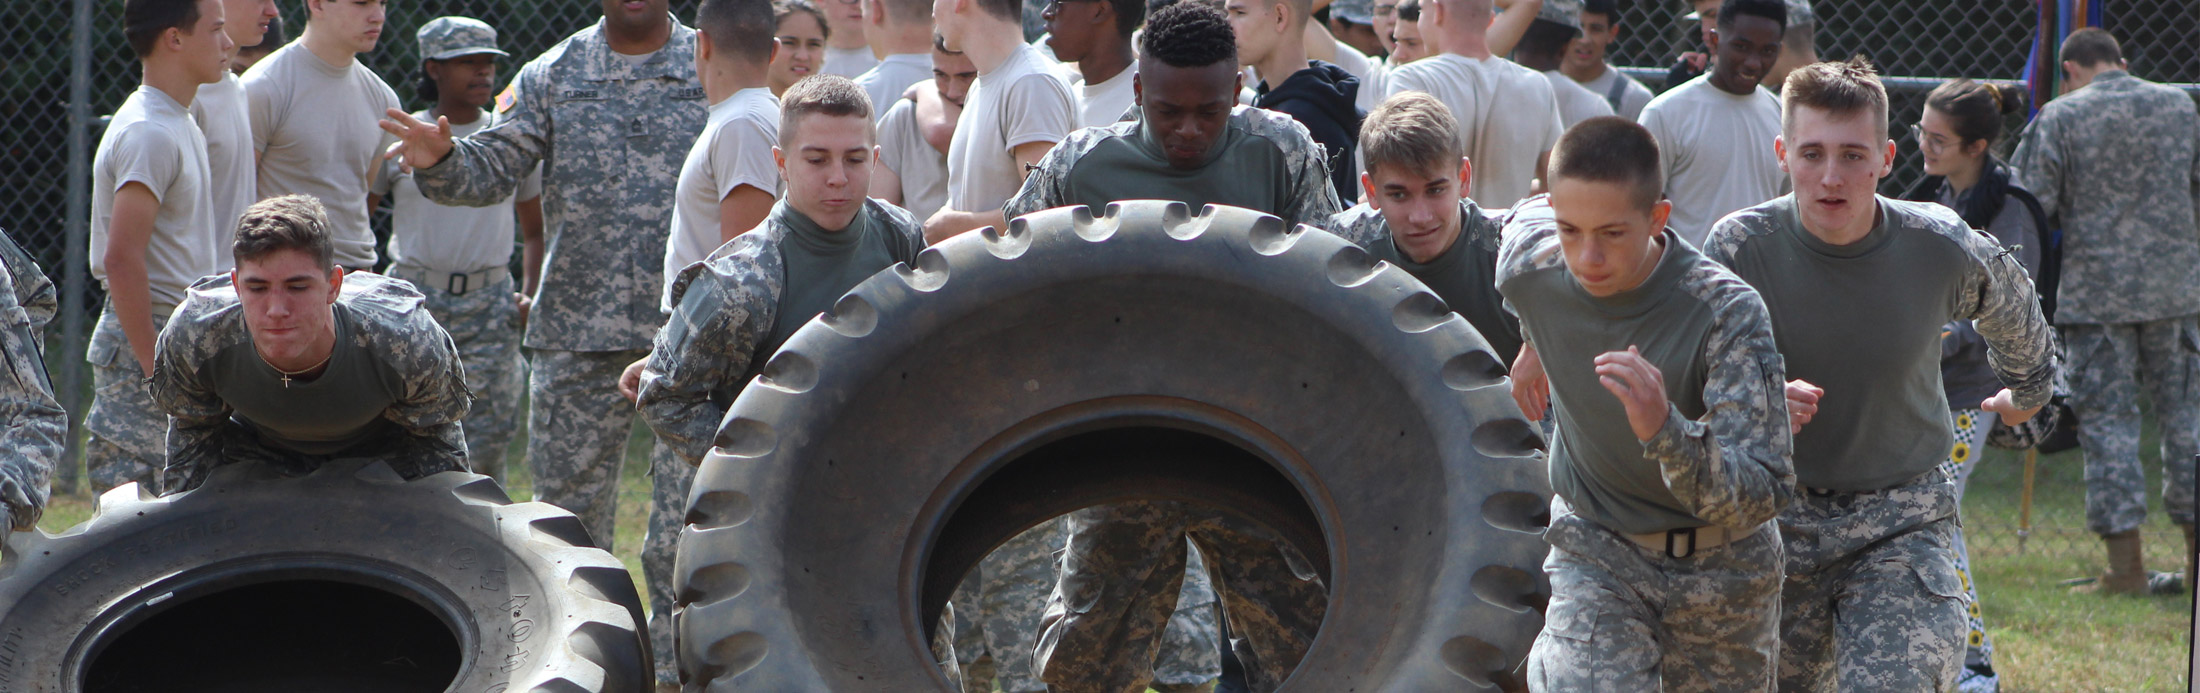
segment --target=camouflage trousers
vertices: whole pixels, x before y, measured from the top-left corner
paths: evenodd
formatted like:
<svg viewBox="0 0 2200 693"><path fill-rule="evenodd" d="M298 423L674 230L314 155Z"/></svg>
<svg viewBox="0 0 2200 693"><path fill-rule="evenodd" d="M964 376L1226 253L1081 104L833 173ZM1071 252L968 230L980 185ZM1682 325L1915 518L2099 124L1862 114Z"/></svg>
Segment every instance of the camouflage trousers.
<svg viewBox="0 0 2200 693"><path fill-rule="evenodd" d="M990 691L995 680L1003 693L1029 693L1047 690L1032 664L1032 653L1049 590L1053 587L1057 552L1064 543L1064 520L1051 520L1015 536L985 557L958 588L952 600L957 618L954 645L964 680L973 687Z"/></svg>
<svg viewBox="0 0 2200 693"><path fill-rule="evenodd" d="M1528 661L1528 683L1531 691L1772 691L1776 678L1783 550L1776 527L1767 522L1746 538L1679 558L1641 546L1566 509L1563 501L1554 500L1554 520L1545 536L1553 547L1543 566L1553 588L1544 628L1533 644Z"/></svg>
<svg viewBox="0 0 2200 693"><path fill-rule="evenodd" d="M2105 535L2138 529L2146 515L2145 475L2138 456L2141 431L2139 397L2144 392L2161 433L2160 454L2164 464L2163 501L2172 523L2189 526L2195 523L2195 454L2200 452L2200 316L2182 317L2141 323L2062 326L2072 390L2070 402L2079 419L2079 440L2085 452L2086 508L2088 530Z"/></svg>
<svg viewBox="0 0 2200 693"><path fill-rule="evenodd" d="M1985 629L1976 584L1973 578L1964 531L1959 522L1951 536L1953 564L1965 590L1966 610L1965 653L1957 693L1996 693L1999 680L1992 663L1994 646ZM1954 479L1958 503L1967 489L1968 478L1983 457L1985 442L1997 419L1997 414L1978 409L1957 409L1951 413L1955 443L1942 470Z"/></svg>
<svg viewBox="0 0 2200 693"><path fill-rule="evenodd" d="M1954 483L1937 468L1899 486L1877 491L1824 493L1805 488L1779 519L1786 553L1787 576L1782 595L1780 691L1945 691L1955 686L1962 666L1966 614L1965 593L1953 562L1952 536L1957 526Z"/></svg>
<svg viewBox="0 0 2200 693"><path fill-rule="evenodd" d="M88 435L85 445L85 460L92 491L96 494L135 481L147 490L155 490L167 456L167 414L153 403L144 374L110 305L100 314L86 354L93 371L93 399L82 424ZM167 316L156 311L154 318L156 332L166 324Z"/></svg>
<svg viewBox="0 0 2200 693"><path fill-rule="evenodd" d="M1043 679L1055 693L1143 693L1174 605L1166 596L1180 595L1188 558L1183 544L1188 537L1203 556L1236 641L1234 651L1245 666L1249 689L1258 693L1275 690L1290 674L1311 644L1326 607L1326 589L1307 560L1262 526L1210 509L1173 502L1140 501L1083 509L1069 516L1068 540L1055 589L1049 597L1035 656Z"/></svg>
<svg viewBox="0 0 2200 693"><path fill-rule="evenodd" d="M576 514L602 549L613 549L619 473L634 420L634 406L616 391L616 382L626 365L647 355L646 351L586 352L528 349L530 410L527 461L534 480L535 500L553 503ZM651 613L649 628L654 652L671 653L672 574L678 537L694 470L660 442L653 445L649 463L653 478L649 523L641 554ZM656 664L659 683L677 682L675 661L671 656L659 656Z"/></svg>
<svg viewBox="0 0 2200 693"><path fill-rule="evenodd" d="M453 339L463 364L466 386L476 396L463 423L472 471L495 478L501 483L509 481L504 470L505 456L516 434L519 399L524 369L519 347L522 329L514 296L514 283L510 277L457 294L449 292L448 273L436 273L402 264L389 268L389 276L412 282L425 298L424 306Z"/></svg>
<svg viewBox="0 0 2200 693"><path fill-rule="evenodd" d="M985 688L998 679L998 689L1007 693L1048 690L1030 662L1047 600L1057 581L1058 557L1066 540L1067 518L1040 525L1010 540L985 558L978 568L959 586L953 600L958 614L956 648L965 680L975 688ZM1160 646L1152 667L1154 685L1201 685L1220 676L1220 645L1216 599L1202 557L1187 542L1187 567L1175 608L1163 630Z"/></svg>

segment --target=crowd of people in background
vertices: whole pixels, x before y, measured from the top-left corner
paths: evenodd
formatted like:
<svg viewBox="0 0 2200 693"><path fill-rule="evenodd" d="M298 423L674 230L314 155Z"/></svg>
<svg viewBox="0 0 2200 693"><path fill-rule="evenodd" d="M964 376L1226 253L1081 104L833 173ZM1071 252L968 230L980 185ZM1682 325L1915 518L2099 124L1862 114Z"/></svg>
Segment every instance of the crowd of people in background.
<svg viewBox="0 0 2200 693"><path fill-rule="evenodd" d="M2187 94L2131 75L2117 39L2098 29L2076 31L2060 46L2062 96L2040 106L2005 161L2005 122L2033 106L2018 89L1957 78L1932 91L1918 123L1889 124L1887 93L1866 61L1820 62L1808 0L1693 0L1702 48L1679 55L1659 91L1612 65L1606 51L1628 27L1617 0L710 0L684 19L659 0L603 1L603 19L524 61L501 50L495 26L463 16L391 28L381 0L303 0L309 20L288 40L273 0L127 0L126 37L144 75L102 136L92 168L90 271L107 293L87 354L94 378L84 462L95 491L134 482L169 494L193 488L218 464L379 457L409 477L462 468L498 477L521 426L535 498L569 509L609 549L627 440L637 414L654 434L648 531L641 551L661 690L674 690L672 569L689 484L731 402L795 330L865 278L948 239L1043 209L1145 198L1241 206L1336 233L1419 278L1473 325L1511 369L1516 402L1552 439L1551 603L1526 671L1531 689L1995 690L1999 684L1955 507L1985 444L2025 448L2071 425L2086 453L2086 526L2102 537L2108 567L2087 589L2123 594L2176 592L2192 585L2195 457L2200 455L2200 117ZM1031 529L989 555L957 591L939 664L973 691L1274 690L1311 645L1327 599L1322 584L1268 531L1213 508L1142 502L1087 509ZM52 285L11 242L5 247L10 439L0 473L0 512L17 532L36 525L68 426L45 378L37 336L52 312ZM2184 534L2183 575L2148 571L2138 528L2148 510L2139 444L2143 397L2160 432L2166 513ZM417 35L417 72L379 76L358 59L401 28ZM1877 194L1899 147L1916 147L1929 177L1897 198ZM368 222L385 205L393 222L382 240ZM391 79L417 81L409 109Z"/></svg>

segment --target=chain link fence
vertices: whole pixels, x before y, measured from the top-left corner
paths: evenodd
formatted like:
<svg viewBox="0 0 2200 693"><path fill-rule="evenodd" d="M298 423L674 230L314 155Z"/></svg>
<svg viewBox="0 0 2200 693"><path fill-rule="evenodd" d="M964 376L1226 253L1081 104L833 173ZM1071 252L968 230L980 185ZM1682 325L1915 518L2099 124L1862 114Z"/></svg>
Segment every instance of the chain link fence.
<svg viewBox="0 0 2200 693"><path fill-rule="evenodd" d="M52 328L48 362L65 404L79 419L90 402L83 348L102 299L82 256L89 195L89 164L105 115L119 106L138 82L137 62L122 38L120 0L0 3L0 116L9 125L0 131L0 222L65 288L65 314ZM1892 79L1894 124L1916 123L1925 93L1942 79L1960 76L2004 80L2021 80L2040 15L2031 0L1931 0L1820 0L1815 47L1826 58L1867 55ZM502 47L515 57L500 66L500 80L509 81L519 65L600 18L600 5L592 0L410 0L391 4L381 45L361 59L389 82L409 109L426 108L415 96L421 76L413 31L434 17L455 14L483 19L500 30ZM2108 0L2104 24L2121 38L2135 74L2158 81L2200 83L2200 4L2185 0ZM1661 89L1665 70L1683 50L1699 50L1696 24L1681 17L1693 9L1685 0L1621 3L1621 38L1610 48L1613 64L1632 66L1652 89ZM1895 174L1884 189L1898 194L1921 174L1914 143L1904 141ZM280 0L286 34L295 39L306 22L303 0ZM2036 530L2041 537L2069 533L2091 542L2082 527L2067 525ZM696 0L675 0L670 7L678 17L692 17ZM60 483L73 488L73 472Z"/></svg>
<svg viewBox="0 0 2200 693"><path fill-rule="evenodd" d="M1943 81L1959 77L2010 82L2023 81L2042 12L2036 0L1988 0L1973 2L1898 0L1812 0L1817 22L1813 46L1822 59L1869 58L1888 79L1891 131L1900 144L1894 173L1882 183L1882 194L1899 195L1924 176L1921 156L1906 129L1922 116L1926 95ZM2183 83L2200 99L2200 53L2200 4L2186 0L2107 0L2102 22L2121 42L2133 74L2157 82ZM1697 22L1684 18L1695 6L1688 0L1622 2L1619 9L1621 33L1608 51L1613 65L1636 67L1628 72L1654 91L1663 91L1666 73L1683 51L1703 51ZM2026 117L2011 117L1998 150L2005 158L2015 147ZM2052 0L2046 3L2050 21L2058 21Z"/></svg>

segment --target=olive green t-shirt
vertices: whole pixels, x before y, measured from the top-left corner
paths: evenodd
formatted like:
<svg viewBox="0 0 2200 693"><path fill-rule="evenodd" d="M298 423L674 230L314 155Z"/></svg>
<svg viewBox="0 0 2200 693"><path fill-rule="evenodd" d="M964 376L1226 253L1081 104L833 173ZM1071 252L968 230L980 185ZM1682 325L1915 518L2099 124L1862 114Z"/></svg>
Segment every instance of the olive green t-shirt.
<svg viewBox="0 0 2200 693"><path fill-rule="evenodd" d="M1499 287L1542 360L1557 426L1549 457L1550 485L1582 518L1621 533L1646 533L1710 525L1748 530L1774 518L1792 498L1794 478L1789 458L1788 413L1782 393L1785 379L1770 320L1757 293L1733 273L1708 260L1672 229L1662 231L1663 251L1650 275L1634 289L1603 297L1591 295L1566 268L1558 226L1543 197L1522 201L1507 223L1498 268ZM1631 348L1659 372L1668 402L1665 423L1648 439L1637 438L1623 403L1602 384L1594 362L1599 355Z"/></svg>
<svg viewBox="0 0 2200 693"><path fill-rule="evenodd" d="M1174 168L1142 122L1126 121L1105 127L1080 129L1042 158L1018 192L1007 202L1003 213L1011 218L1050 208L1084 204L1098 217L1110 202L1146 199L1182 201L1196 214L1206 204L1230 205L1275 215L1290 224L1323 225L1340 207L1320 150L1303 127L1288 115L1262 109L1237 107L1198 169Z"/></svg>
<svg viewBox="0 0 2200 693"><path fill-rule="evenodd" d="M784 288L771 332L756 353L752 368L758 368L806 322L831 308L839 298L876 273L914 256L923 248L903 234L896 233L875 219L869 207L857 214L847 228L828 232L807 216L782 202L774 208L770 220L786 228L784 239L778 249L785 265Z"/></svg>
<svg viewBox="0 0 2200 693"><path fill-rule="evenodd" d="M2001 381L2015 393L2019 407L2046 403L2053 371L2047 327L2024 267L1992 238L1969 228L1953 211L1936 204L1876 198L1878 222L1862 240L1844 245L1828 244L1803 228L1793 194L1737 212L1714 224L1704 254L1730 268L1763 295L1790 378L1806 381L1825 390L1812 421L1794 436L1794 462L1800 486L1841 491L1876 490L1896 486L1944 462L1954 442L1940 369L1942 329L1950 320L1975 320Z"/></svg>
<svg viewBox="0 0 2200 693"><path fill-rule="evenodd" d="M286 387L281 374L261 358L248 339L219 351L204 370L219 397L232 408L232 418L269 446L317 456L336 455L398 435L397 426L381 415L405 392L402 375L354 338L355 318L346 304L334 304L335 345L326 370L311 381L292 377Z"/></svg>
<svg viewBox="0 0 2200 693"><path fill-rule="evenodd" d="M1446 306L1466 319L1488 343L1496 356L1509 366L1516 358L1523 343L1517 318L1504 307L1504 299L1495 287L1501 230L1509 216L1508 212L1487 213L1471 199L1460 199L1460 233L1450 246L1428 263L1414 262L1397 248L1389 226L1379 210L1362 203L1331 217L1326 229L1367 250L1372 257L1399 266L1434 291Z"/></svg>

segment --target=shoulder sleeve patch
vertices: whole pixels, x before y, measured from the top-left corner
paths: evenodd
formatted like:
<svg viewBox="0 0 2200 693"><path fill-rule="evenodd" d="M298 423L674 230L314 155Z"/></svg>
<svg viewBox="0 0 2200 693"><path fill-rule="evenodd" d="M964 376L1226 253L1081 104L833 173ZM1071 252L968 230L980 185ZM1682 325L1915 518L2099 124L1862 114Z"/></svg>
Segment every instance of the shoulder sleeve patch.
<svg viewBox="0 0 2200 693"><path fill-rule="evenodd" d="M500 114L508 112L516 104L518 79L515 77L507 87L495 97L496 112Z"/></svg>

